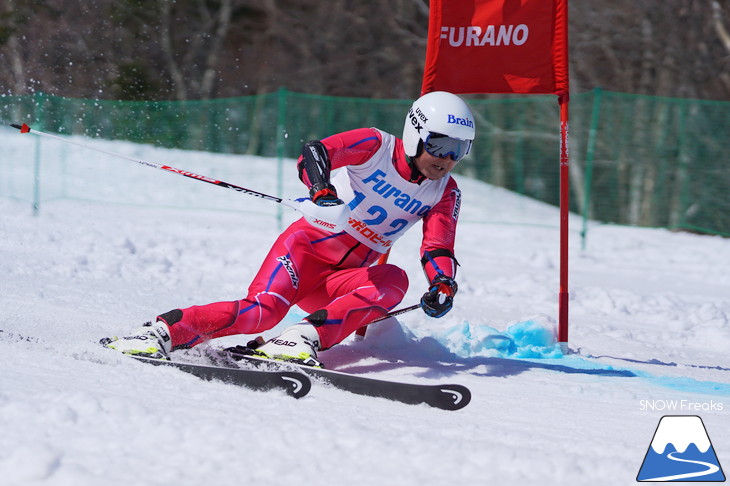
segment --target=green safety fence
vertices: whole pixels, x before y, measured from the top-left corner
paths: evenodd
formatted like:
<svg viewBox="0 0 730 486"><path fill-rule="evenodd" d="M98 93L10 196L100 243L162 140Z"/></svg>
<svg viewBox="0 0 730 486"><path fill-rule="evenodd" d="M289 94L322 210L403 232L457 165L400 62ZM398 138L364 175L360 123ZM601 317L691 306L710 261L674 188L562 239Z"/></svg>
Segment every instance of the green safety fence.
<svg viewBox="0 0 730 486"><path fill-rule="evenodd" d="M724 102L636 95L599 90L571 95L570 115L571 211L584 216L583 235L592 222L667 228L730 236L730 145L726 140L730 121L730 103ZM411 101L335 97L303 94L281 89L275 93L215 100L147 102L71 99L42 94L0 97L0 116L7 121L27 123L39 129L62 134L78 134L96 138L124 140L172 148L284 158L297 157L303 142L342 131L371 125L400 136L405 115ZM478 133L472 153L457 166L458 172L554 205L559 204L559 109L555 96L523 96L492 99L468 99L476 118ZM7 170L0 170L0 196L4 195L2 180Z"/></svg>

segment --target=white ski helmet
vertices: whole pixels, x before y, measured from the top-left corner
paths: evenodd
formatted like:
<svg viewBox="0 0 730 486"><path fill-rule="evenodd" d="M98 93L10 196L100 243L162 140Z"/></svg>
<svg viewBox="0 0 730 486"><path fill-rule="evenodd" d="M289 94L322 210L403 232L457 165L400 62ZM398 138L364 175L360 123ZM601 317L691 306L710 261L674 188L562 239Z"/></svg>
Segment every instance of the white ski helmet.
<svg viewBox="0 0 730 486"><path fill-rule="evenodd" d="M451 155L454 160L458 161L468 154L475 136L475 127L474 118L471 111L465 102L459 97L451 93L442 91L437 91L423 95L413 103L406 117L403 135L403 143L406 155L414 158L420 154L419 146L423 143L423 148L433 155L439 157Z"/></svg>

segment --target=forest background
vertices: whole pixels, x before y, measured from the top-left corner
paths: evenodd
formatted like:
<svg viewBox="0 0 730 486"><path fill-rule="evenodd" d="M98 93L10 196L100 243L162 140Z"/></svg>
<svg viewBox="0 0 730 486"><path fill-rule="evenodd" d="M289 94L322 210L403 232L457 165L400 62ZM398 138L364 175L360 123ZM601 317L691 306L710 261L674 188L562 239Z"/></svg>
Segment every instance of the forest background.
<svg viewBox="0 0 730 486"><path fill-rule="evenodd" d="M425 0L87 0L2 0L0 10L0 95L23 95L38 92L66 97L129 100L188 100L221 98L272 92L281 87L304 93L352 97L410 99L419 95L425 53L429 6ZM730 7L727 0L583 0L569 2L571 92L580 93L599 87L607 90L639 94L717 100L730 100Z"/></svg>

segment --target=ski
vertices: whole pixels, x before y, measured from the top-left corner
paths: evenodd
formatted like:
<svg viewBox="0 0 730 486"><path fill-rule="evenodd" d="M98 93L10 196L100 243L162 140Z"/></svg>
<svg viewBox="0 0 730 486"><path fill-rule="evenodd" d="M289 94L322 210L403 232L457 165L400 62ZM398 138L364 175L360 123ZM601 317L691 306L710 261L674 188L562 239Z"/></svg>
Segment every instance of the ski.
<svg viewBox="0 0 730 486"><path fill-rule="evenodd" d="M281 389L294 398L300 398L306 395L311 389L311 380L304 374L294 370L280 370L266 371L231 367L206 365L141 357L137 356L130 356L142 362L160 366L170 366L208 381L214 380L237 385L256 390L264 390Z"/></svg>
<svg viewBox="0 0 730 486"><path fill-rule="evenodd" d="M240 346L226 349L219 351L230 356L238 362L246 362L254 368L273 370L297 370L322 381L338 389L360 395L383 398L401 403L414 405L425 404L444 410L458 410L464 408L471 401L471 392L466 386L455 384L443 384L433 385L406 383L369 377L293 363L268 359L244 354L245 347Z"/></svg>

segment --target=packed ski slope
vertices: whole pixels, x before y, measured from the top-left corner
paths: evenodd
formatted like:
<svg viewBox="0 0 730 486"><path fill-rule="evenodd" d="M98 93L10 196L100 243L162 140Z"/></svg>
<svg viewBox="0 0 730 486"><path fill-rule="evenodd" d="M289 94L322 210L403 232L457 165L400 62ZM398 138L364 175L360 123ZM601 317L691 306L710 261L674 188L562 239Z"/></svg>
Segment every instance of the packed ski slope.
<svg viewBox="0 0 730 486"><path fill-rule="evenodd" d="M595 225L582 251L578 232L571 232L570 355L562 356L551 340L557 312L558 210L457 175L464 196L457 250L461 265L455 310L440 320L430 319L418 310L372 327L364 341L350 340L320 355L329 367L409 382L457 382L471 388L474 399L464 410L450 412L352 395L316 383L308 396L297 401L280 392L258 393L135 362L97 345L100 337L123 333L169 309L240 297L277 233L277 205L73 146L42 142L41 208L34 218L31 208L35 138L0 128L3 151L0 180L0 370L0 483L7 485L117 485L328 484L422 486L452 484L547 485L633 485L660 417L669 414L701 415L721 464L730 465L730 240L657 230ZM79 140L96 146L198 172L275 195L279 165L275 160L162 150L127 143ZM426 289L418 258L420 231L414 228L394 250L390 260L408 270L412 283L403 305L415 304ZM291 161L283 161L285 196L303 196ZM303 314L293 310L282 325L295 323ZM285 224L297 216L287 210L282 215Z"/></svg>

